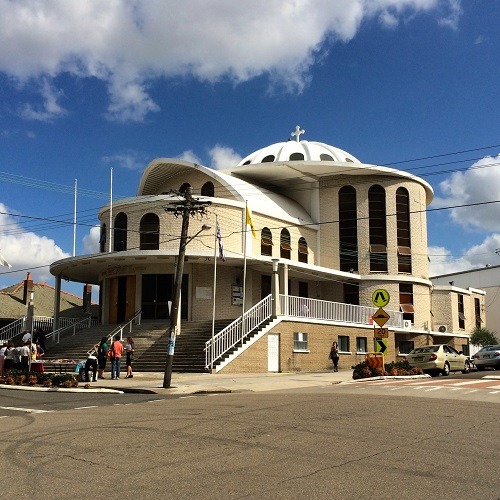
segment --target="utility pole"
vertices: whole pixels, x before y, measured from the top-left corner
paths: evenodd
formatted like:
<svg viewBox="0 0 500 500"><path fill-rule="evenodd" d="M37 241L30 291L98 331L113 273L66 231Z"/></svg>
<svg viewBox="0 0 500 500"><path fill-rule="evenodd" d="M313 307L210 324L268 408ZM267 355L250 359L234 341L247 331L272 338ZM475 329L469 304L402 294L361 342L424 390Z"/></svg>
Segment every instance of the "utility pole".
<svg viewBox="0 0 500 500"><path fill-rule="evenodd" d="M184 200L173 204L164 210L172 213L177 217L182 216L182 225L178 256L176 265L174 283L174 290L171 307L169 333L165 368L163 384L163 388L170 388L176 337L178 330L178 321L185 254L186 247L189 242L204 230L210 229L210 226L203 225L201 229L193 237L187 238L190 216L199 215L204 215L206 212L206 207L212 203L209 201L200 201L192 197L192 191L190 186L185 191L179 195L184 196Z"/></svg>

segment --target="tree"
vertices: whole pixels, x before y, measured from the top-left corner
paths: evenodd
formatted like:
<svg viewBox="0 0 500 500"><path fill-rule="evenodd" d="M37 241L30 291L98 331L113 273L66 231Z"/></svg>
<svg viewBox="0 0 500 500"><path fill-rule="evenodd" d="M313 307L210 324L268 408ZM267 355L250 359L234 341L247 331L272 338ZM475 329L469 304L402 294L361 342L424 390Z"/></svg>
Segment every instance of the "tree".
<svg viewBox="0 0 500 500"><path fill-rule="evenodd" d="M486 328L480 327L475 327L470 337L470 344L477 345L482 347L488 345L494 345L499 343L499 342L495 335L496 333Z"/></svg>

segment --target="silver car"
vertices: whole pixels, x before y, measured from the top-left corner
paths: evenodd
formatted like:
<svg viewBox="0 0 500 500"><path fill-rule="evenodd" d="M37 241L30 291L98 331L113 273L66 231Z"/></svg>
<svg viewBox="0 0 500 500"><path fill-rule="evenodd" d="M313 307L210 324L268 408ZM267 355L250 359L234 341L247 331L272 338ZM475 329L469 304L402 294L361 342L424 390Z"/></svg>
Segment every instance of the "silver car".
<svg viewBox="0 0 500 500"><path fill-rule="evenodd" d="M491 345L483 347L480 351L473 355L473 360L475 365L478 370L483 370L487 367L492 367L498 370L500 369L500 345Z"/></svg>
<svg viewBox="0 0 500 500"><path fill-rule="evenodd" d="M425 372L435 376L441 373L445 377L452 371L460 371L463 373L469 373L470 369L470 362L467 356L464 355L462 351L458 351L449 345L429 345L413 349L407 356L407 360L413 367L420 368Z"/></svg>

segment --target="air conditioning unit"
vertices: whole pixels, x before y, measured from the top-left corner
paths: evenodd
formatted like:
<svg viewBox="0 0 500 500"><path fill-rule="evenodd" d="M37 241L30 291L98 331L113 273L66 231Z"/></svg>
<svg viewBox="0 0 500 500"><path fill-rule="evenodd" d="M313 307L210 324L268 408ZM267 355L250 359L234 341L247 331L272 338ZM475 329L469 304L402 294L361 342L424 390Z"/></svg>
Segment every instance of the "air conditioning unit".
<svg viewBox="0 0 500 500"><path fill-rule="evenodd" d="M406 330L411 330L412 324L411 320L403 320L403 329Z"/></svg>
<svg viewBox="0 0 500 500"><path fill-rule="evenodd" d="M436 330L441 333L446 333L448 329L448 326L446 325L440 324L442 325L435 325L435 330Z"/></svg>

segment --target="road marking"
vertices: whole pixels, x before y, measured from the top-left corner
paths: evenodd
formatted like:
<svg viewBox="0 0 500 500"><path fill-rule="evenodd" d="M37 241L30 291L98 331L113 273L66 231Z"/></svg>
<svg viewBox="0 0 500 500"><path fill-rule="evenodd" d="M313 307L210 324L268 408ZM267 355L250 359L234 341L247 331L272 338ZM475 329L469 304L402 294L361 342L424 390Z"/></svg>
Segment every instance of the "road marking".
<svg viewBox="0 0 500 500"><path fill-rule="evenodd" d="M95 408L98 408L98 406L94 405L93 406L89 406L77 407L73 408L76 410L85 409Z"/></svg>
<svg viewBox="0 0 500 500"><path fill-rule="evenodd" d="M393 391L400 390L405 388L405 386L402 386L398 387L390 388L389 390Z"/></svg>
<svg viewBox="0 0 500 500"><path fill-rule="evenodd" d="M152 400L146 401L149 403L157 402L164 401L161 399L155 399L157 400Z"/></svg>
<svg viewBox="0 0 500 500"><path fill-rule="evenodd" d="M426 389L425 388L425 392L434 391L442 389L444 387L434 387Z"/></svg>
<svg viewBox="0 0 500 500"><path fill-rule="evenodd" d="M497 386L491 386L485 388L489 389L500 389L500 385L495 385Z"/></svg>
<svg viewBox="0 0 500 500"><path fill-rule="evenodd" d="M46 413L53 412L53 410L47 410L31 409L27 408L9 407L1 406L0 409L2 409L14 411L19 411L29 413Z"/></svg>
<svg viewBox="0 0 500 500"><path fill-rule="evenodd" d="M500 393L500 391L491 391L488 393L493 394L495 394Z"/></svg>
<svg viewBox="0 0 500 500"><path fill-rule="evenodd" d="M182 396L178 399L181 399L194 398L198 396L190 395L188 396Z"/></svg>
<svg viewBox="0 0 500 500"><path fill-rule="evenodd" d="M450 385L457 386L461 386L475 384L482 382L477 380L472 380L470 381L458 382L454 383L450 382Z"/></svg>
<svg viewBox="0 0 500 500"><path fill-rule="evenodd" d="M8 416L0 416L0 418L8 418Z"/></svg>
<svg viewBox="0 0 500 500"><path fill-rule="evenodd" d="M478 391L478 389L474 389L467 391L467 393L473 393Z"/></svg>

